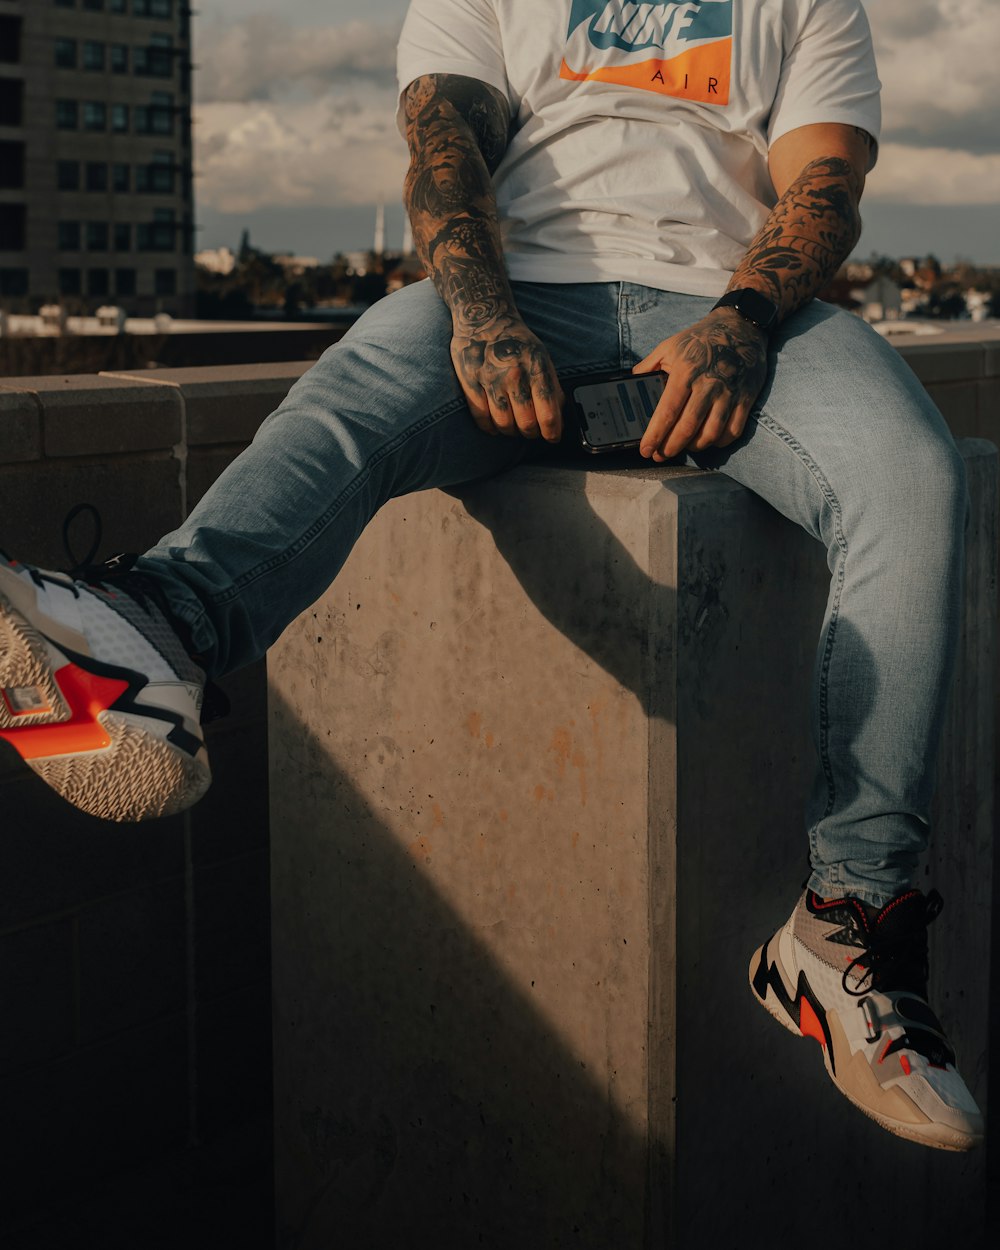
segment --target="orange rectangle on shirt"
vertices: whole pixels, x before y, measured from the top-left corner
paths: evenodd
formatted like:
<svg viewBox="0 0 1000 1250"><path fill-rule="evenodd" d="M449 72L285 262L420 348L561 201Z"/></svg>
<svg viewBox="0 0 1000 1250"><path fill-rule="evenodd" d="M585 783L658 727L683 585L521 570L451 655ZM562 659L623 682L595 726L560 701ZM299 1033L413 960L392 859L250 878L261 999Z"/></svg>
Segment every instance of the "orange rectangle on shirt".
<svg viewBox="0 0 1000 1250"><path fill-rule="evenodd" d="M732 42L731 36L702 46L665 60L655 59L619 65L606 65L588 70L574 70L563 59L560 71L560 78L576 81L601 81L652 91L669 96L709 104L726 105L729 100Z"/></svg>

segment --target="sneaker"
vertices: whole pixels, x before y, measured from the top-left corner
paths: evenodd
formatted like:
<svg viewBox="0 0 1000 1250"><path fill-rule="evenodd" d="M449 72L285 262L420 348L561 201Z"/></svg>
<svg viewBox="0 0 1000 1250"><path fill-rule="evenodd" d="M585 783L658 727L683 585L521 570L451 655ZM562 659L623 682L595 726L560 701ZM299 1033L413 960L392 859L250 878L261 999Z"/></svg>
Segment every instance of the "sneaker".
<svg viewBox="0 0 1000 1250"><path fill-rule="evenodd" d="M196 802L209 787L211 776L200 724L205 675L186 652L158 602L161 593L149 580L129 571L135 557L119 557L103 566L67 574L47 572L0 555L0 735L48 785L73 805L96 817L117 821L134 821L176 813Z"/></svg>
<svg viewBox="0 0 1000 1250"><path fill-rule="evenodd" d="M750 985L759 1002L794 1035L812 1037L821 1044L827 1070L837 1088L858 1108L893 1133L928 1146L966 1151L983 1141L983 1117L955 1066L955 1056L937 1018L925 1000L928 968L926 926L942 909L941 895L910 890L879 909L849 897L827 901L806 890L786 924L754 954L750 967Z"/></svg>

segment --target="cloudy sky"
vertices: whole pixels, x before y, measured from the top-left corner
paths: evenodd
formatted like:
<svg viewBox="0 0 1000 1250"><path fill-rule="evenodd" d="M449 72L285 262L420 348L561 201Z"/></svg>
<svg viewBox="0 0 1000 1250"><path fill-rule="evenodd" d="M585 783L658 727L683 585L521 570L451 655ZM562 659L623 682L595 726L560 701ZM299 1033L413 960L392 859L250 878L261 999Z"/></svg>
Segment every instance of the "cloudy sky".
<svg viewBox="0 0 1000 1250"><path fill-rule="evenodd" d="M328 258L333 252L369 245L377 198L386 199L389 246L400 245L402 231L401 187L406 153L393 121L395 43L408 0L240 0L199 0L196 24L196 161L201 247L235 246L244 225L259 246ZM884 124L880 162L868 181L863 208L865 231L857 254L879 251L897 255L932 251L948 261L960 256L1000 265L1000 129L996 124L997 0L864 0L874 32L883 92Z"/></svg>

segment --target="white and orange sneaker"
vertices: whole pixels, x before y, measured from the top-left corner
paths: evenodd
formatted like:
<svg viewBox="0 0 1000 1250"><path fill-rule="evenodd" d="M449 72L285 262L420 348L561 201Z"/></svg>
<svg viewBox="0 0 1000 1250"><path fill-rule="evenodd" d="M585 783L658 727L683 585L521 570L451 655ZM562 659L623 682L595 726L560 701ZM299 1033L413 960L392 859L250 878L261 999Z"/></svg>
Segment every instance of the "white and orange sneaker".
<svg viewBox="0 0 1000 1250"><path fill-rule="evenodd" d="M212 780L199 720L206 674L190 658L156 600L157 591L129 569L129 558L77 576L43 571L0 555L0 735L47 784L76 807L105 820L134 821L176 813L199 800Z"/></svg>
<svg viewBox="0 0 1000 1250"><path fill-rule="evenodd" d="M941 911L941 895L910 890L879 909L849 897L826 901L810 890L801 897L787 923L754 954L750 967L750 985L759 1002L792 1033L816 1039L822 1047L826 1068L835 1085L854 1105L891 1132L924 1145L951 1150L969 1150L983 1139L983 1117L956 1067L954 1053L935 1014L927 1003L927 924Z"/></svg>

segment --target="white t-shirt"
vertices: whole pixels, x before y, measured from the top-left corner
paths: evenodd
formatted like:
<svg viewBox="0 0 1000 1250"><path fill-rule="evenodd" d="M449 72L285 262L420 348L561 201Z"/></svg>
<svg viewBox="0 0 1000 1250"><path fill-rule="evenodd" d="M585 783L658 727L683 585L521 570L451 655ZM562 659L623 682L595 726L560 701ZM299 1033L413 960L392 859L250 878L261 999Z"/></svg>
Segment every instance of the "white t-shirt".
<svg viewBox="0 0 1000 1250"><path fill-rule="evenodd" d="M841 123L863 128L877 140L880 126L879 88L869 28L860 0L671 0L665 3L629 3L622 0L411 0L397 53L400 91L419 76L441 72L468 76L493 85L507 98L514 121L513 138L494 179L509 274L516 279L544 282L627 280L687 294L719 295L776 200L765 161L769 144L792 129L812 123Z"/></svg>

